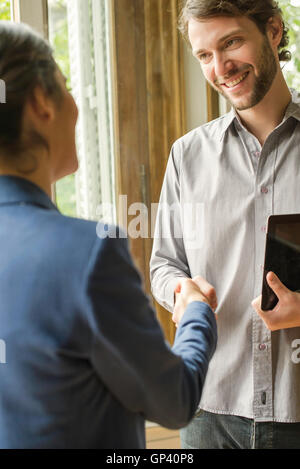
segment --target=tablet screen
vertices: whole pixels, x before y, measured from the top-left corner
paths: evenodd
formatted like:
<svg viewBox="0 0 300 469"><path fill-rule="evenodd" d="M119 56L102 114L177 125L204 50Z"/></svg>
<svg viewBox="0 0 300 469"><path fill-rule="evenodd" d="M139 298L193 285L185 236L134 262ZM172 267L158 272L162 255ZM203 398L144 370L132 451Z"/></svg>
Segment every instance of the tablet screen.
<svg viewBox="0 0 300 469"><path fill-rule="evenodd" d="M286 287L293 291L300 290L300 213L293 215L285 215L271 216L268 221L268 226L266 242L265 261L263 277L262 298L262 303L261 308L264 310L272 310L278 302L278 298L268 285L266 279L267 272L271 271L275 273Z"/></svg>

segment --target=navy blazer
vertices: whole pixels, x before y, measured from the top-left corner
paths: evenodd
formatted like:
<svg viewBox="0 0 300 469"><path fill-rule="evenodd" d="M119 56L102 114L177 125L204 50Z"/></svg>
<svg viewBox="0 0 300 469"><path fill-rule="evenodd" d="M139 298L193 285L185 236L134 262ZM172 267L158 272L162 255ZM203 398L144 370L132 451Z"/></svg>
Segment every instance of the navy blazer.
<svg viewBox="0 0 300 469"><path fill-rule="evenodd" d="M2 355L0 362L0 448L145 448L145 418L172 429L185 426L193 416L199 402L208 364L216 345L216 326L214 314L206 304L199 302L190 304L178 329L173 351L167 344L147 296L143 293L140 277L130 257L126 240L109 237L101 240L96 233L97 223L63 216L39 187L24 179L0 175L0 335Z"/></svg>

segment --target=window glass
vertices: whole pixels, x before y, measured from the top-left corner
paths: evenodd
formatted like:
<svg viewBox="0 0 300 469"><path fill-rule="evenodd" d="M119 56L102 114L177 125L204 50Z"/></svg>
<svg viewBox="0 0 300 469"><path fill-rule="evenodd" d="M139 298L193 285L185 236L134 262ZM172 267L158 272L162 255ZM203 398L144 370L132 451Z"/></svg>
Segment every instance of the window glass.
<svg viewBox="0 0 300 469"><path fill-rule="evenodd" d="M10 0L0 0L0 20L7 20L7 21L11 20L11 4Z"/></svg>
<svg viewBox="0 0 300 469"><path fill-rule="evenodd" d="M55 58L65 76L69 79L67 84L70 88L79 110L79 117L76 130L77 148L79 163L79 168L75 175L69 176L56 183L56 202L59 208L64 214L98 221L105 216L108 222L115 222L114 144L112 118L112 85L110 59L109 16L110 0L48 0L49 34L49 39L54 51Z"/></svg>
<svg viewBox="0 0 300 469"><path fill-rule="evenodd" d="M70 64L69 53L68 34L67 11L66 0L48 0L49 30L49 40L54 50L54 56L62 72L68 79L67 85L70 89ZM55 186L55 193L57 206L62 213L69 216L77 216L76 203L75 175L73 174L58 181Z"/></svg>
<svg viewBox="0 0 300 469"><path fill-rule="evenodd" d="M289 86L299 91L300 91L300 46L299 48L300 40L300 0L280 0L279 5L283 11L284 17L287 23L289 30L289 44L288 49L292 54L292 60L289 62L283 64L283 72Z"/></svg>

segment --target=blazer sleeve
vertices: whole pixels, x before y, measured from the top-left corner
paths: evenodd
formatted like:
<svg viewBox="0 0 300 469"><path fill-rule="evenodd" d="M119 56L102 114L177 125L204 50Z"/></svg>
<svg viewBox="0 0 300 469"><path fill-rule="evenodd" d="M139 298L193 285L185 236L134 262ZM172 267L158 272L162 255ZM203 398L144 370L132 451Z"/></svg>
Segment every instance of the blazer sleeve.
<svg viewBox="0 0 300 469"><path fill-rule="evenodd" d="M186 425L192 418L198 406L209 362L216 346L216 324L213 312L205 303L195 302L189 305L177 332L173 350L167 344L148 297L143 292L140 276L134 266L128 250L127 240L107 238L97 243L90 269L87 291L89 302L89 319L93 340L91 356L92 364L102 381L110 391L129 411L143 414L145 418L168 428L179 428Z"/></svg>

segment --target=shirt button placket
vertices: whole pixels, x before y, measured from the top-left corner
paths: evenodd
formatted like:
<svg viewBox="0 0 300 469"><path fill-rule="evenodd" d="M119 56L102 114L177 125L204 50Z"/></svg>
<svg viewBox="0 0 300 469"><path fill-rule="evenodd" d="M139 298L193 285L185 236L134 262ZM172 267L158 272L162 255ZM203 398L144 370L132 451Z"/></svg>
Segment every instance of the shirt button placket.
<svg viewBox="0 0 300 469"><path fill-rule="evenodd" d="M264 420L272 417L273 413L272 380L271 334L266 328L261 318L254 312L253 317L253 372L254 394L253 413L256 420ZM255 251L256 272L255 283L255 295L259 296L261 292L265 244L267 218L272 212L272 186L269 179L270 175L269 170L271 169L262 164L259 160L258 170L256 175L255 198L255 230L256 234Z"/></svg>

